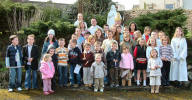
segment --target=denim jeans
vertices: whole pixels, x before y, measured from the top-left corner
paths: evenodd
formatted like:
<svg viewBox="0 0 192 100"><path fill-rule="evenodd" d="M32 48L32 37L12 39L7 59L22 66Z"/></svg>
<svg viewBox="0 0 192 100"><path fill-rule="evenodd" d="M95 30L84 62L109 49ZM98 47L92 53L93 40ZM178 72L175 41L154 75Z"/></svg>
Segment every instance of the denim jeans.
<svg viewBox="0 0 192 100"><path fill-rule="evenodd" d="M25 84L24 82L25 88L31 88L31 72L32 74L32 88L34 89L38 88L37 81L37 71L36 70L32 70L30 66L29 65L27 71L26 69L25 80Z"/></svg>
<svg viewBox="0 0 192 100"><path fill-rule="evenodd" d="M68 67L66 66L58 66L59 76L59 85L61 86L65 85L66 86L68 82Z"/></svg>
<svg viewBox="0 0 192 100"><path fill-rule="evenodd" d="M70 81L72 86L75 82L74 78L75 76L76 75L77 84L79 84L80 86L81 82L81 75L79 71L79 74L76 74L75 75L74 70L76 66L77 65L72 65L71 63L70 68Z"/></svg>
<svg viewBox="0 0 192 100"><path fill-rule="evenodd" d="M22 73L22 68L21 67L19 68L10 68L9 71L9 84L8 88L12 88L10 89L21 87Z"/></svg>

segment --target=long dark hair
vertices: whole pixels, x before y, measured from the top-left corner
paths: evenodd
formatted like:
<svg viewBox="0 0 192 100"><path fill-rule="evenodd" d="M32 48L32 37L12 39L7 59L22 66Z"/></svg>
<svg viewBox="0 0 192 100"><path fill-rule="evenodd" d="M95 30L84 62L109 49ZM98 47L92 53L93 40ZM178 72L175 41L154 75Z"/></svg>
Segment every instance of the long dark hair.
<svg viewBox="0 0 192 100"><path fill-rule="evenodd" d="M129 25L129 32L131 32L131 24L134 24L135 26L135 32L137 29L137 24L134 22L130 22Z"/></svg>
<svg viewBox="0 0 192 100"><path fill-rule="evenodd" d="M50 41L49 36L47 36L44 41L47 42L49 42ZM57 37L53 36L52 42L56 42L56 38Z"/></svg>

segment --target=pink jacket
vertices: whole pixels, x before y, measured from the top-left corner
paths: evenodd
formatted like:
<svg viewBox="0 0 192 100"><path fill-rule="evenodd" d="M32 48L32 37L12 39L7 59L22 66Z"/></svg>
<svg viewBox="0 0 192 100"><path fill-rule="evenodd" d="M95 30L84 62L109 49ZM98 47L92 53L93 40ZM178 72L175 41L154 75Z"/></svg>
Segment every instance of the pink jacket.
<svg viewBox="0 0 192 100"><path fill-rule="evenodd" d="M128 54L122 53L121 55L120 68L129 69L133 70L134 68L133 58L131 54L129 52Z"/></svg>
<svg viewBox="0 0 192 100"><path fill-rule="evenodd" d="M53 62L50 62L51 68L51 70L48 64L48 62L46 62L42 61L41 64L40 71L42 75L42 79L46 79L53 78L55 72L55 68L54 67Z"/></svg>

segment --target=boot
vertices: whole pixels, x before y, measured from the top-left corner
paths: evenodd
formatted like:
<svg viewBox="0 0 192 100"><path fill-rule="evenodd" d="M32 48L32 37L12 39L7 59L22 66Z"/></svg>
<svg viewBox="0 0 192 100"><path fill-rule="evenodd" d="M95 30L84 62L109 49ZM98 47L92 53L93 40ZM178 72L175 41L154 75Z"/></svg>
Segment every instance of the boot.
<svg viewBox="0 0 192 100"><path fill-rule="evenodd" d="M126 84L126 82L123 78L122 80L122 86L125 86Z"/></svg>
<svg viewBox="0 0 192 100"><path fill-rule="evenodd" d="M155 93L159 93L159 85L154 86L156 87L155 92Z"/></svg>
<svg viewBox="0 0 192 100"><path fill-rule="evenodd" d="M131 84L131 80L132 79L128 80L128 86L129 86L133 85Z"/></svg>
<svg viewBox="0 0 192 100"><path fill-rule="evenodd" d="M152 85L151 88L151 93L154 93L155 89L154 91L155 87L155 86Z"/></svg>

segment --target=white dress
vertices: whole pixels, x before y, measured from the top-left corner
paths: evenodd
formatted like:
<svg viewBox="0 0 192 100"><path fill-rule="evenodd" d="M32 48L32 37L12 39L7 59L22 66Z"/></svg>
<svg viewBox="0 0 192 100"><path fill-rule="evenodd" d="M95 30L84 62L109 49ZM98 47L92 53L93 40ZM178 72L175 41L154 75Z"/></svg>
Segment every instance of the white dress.
<svg viewBox="0 0 192 100"><path fill-rule="evenodd" d="M170 81L188 81L187 68L187 64L186 60L187 54L187 43L185 38L173 38L171 41L171 45L173 50L174 58L175 59L171 61L170 74Z"/></svg>

